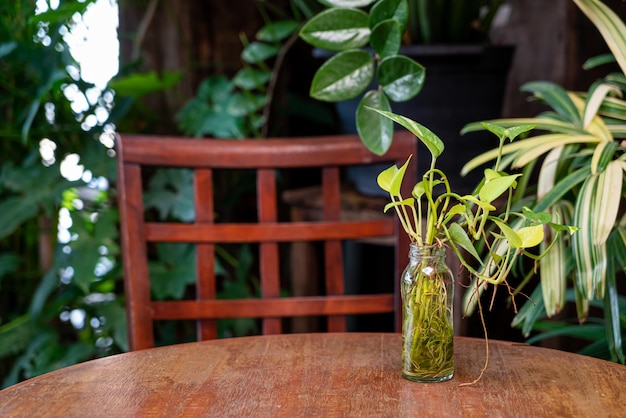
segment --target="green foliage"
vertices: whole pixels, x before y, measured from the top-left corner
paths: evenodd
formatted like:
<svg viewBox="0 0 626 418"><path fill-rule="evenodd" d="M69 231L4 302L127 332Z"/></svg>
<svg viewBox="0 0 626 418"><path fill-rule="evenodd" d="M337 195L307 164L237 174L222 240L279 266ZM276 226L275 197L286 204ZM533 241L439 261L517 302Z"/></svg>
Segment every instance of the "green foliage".
<svg viewBox="0 0 626 418"><path fill-rule="evenodd" d="M195 97L188 101L176 116L179 129L186 135L197 137L237 138L252 137L263 138L271 135L270 130L271 115L277 80L283 65L285 57L297 39L299 26L315 9L309 0L292 1L291 15L283 11L260 9L266 24L258 30L253 41L242 38L244 47L241 53L242 66L231 79L221 75L211 75L201 83ZM261 5L270 8L273 3L269 2Z"/></svg>
<svg viewBox="0 0 626 418"><path fill-rule="evenodd" d="M381 155L390 147L393 134L393 122L373 110L391 111L389 101L400 102L410 100L421 91L425 77L425 68L412 59L398 54L408 19L408 4L406 0L380 0L364 2L324 1L328 8L311 18L300 30L300 37L312 46L337 52L318 69L313 78L310 90L310 96L321 101L338 102L364 95L356 110L357 131L366 147L376 154ZM380 88L370 88L373 79Z"/></svg>
<svg viewBox="0 0 626 418"><path fill-rule="evenodd" d="M537 213L525 207L521 212L511 212L511 202L520 174L510 175L502 171L498 159L494 169L488 169L473 195L461 196L451 190L445 174L435 167L444 150L444 144L434 133L411 119L387 112L381 112L382 115L402 125L424 143L431 154L432 162L430 167L414 187L410 198L404 198L401 193L401 186L410 160L399 168L394 165L381 172L378 177L378 185L390 195L391 201L385 207L385 211L393 208L410 240L418 246L449 245L457 254L462 264L473 275L474 283L472 289L484 288L486 284L506 284L511 267L521 255L530 255L527 250L537 246L544 240L544 227L552 227L556 236L565 231L572 233L574 229L551 222L552 218L549 214ZM533 128L532 126L520 126L506 129L487 124L483 126L499 137L501 150L506 139L513 141L516 136ZM485 245L489 250L484 260L480 261L479 248ZM474 259L481 263L477 269L461 250L465 250ZM496 207L496 200L501 197L507 199L499 213ZM549 248L541 254L533 257L538 260L548 252ZM473 291L468 293L474 301L477 294Z"/></svg>
<svg viewBox="0 0 626 418"><path fill-rule="evenodd" d="M98 139L111 135L105 126L81 123L100 106L110 113L112 103L103 98L77 113L72 109L67 88L80 95L93 86L70 76L79 69L61 35L72 28L74 15L83 13L94 1L62 1L57 9L35 16L32 1L2 2L0 9L0 108L0 133L3 138L0 147L0 297L0 338L3 342L0 352L0 373L3 387L32 376L94 357L124 350L127 344L123 302L116 294L116 281L120 276L114 261L117 254L117 214L110 210L107 186L98 187L104 178L114 178L115 163L108 149ZM81 156L80 163L90 170L92 181L68 180L61 174L61 161L70 153ZM59 212L63 207L72 225L63 243L56 243ZM73 326L69 315L80 316Z"/></svg>
<svg viewBox="0 0 626 418"><path fill-rule="evenodd" d="M573 0L598 28L615 59L600 61L617 63L622 72L612 72L592 85L586 93L568 91L554 83L539 81L525 84L521 89L547 105L549 110L534 118L494 120L489 123L504 127L525 123L535 124L540 132L478 157L464 167L465 172L502 154L505 167L532 169L539 160L537 189L523 189L515 201L529 201L533 210L549 212L555 221L567 219L580 230L570 238L566 236L548 236L543 245L556 247L539 264L540 284L532 292L531 298L519 312L514 322L528 335L543 316L552 317L564 309L566 302L575 302L579 321L587 321L589 309L596 301L603 301L605 319L593 326L604 326L605 335L601 338L592 337L599 344L608 344L611 360L625 362L622 340L624 306L618 294L617 278L624 278L626 262L626 219L623 215L623 205L626 192L624 177L626 156L623 140L626 136L626 102L623 98L626 91L626 26L614 12L599 0ZM465 132L482 129L481 124L473 123L464 128ZM572 328L568 327L557 332L572 334ZM522 291L523 283L516 291Z"/></svg>

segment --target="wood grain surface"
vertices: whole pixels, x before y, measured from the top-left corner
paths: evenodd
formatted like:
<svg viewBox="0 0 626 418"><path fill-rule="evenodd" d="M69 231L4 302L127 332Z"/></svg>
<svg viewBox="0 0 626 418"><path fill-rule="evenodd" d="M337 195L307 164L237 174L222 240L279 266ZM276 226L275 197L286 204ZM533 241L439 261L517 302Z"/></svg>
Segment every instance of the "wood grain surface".
<svg viewBox="0 0 626 418"><path fill-rule="evenodd" d="M415 383L401 377L400 350L400 334L321 333L248 337L207 341L132 352L91 361L49 373L0 391L0 417L176 416L367 417L484 417L626 417L626 366L555 350L499 341L490 341L490 364L482 380L472 386L460 386L477 378L483 364L485 353L484 340L460 337L455 340L456 374L451 381L440 383Z"/></svg>

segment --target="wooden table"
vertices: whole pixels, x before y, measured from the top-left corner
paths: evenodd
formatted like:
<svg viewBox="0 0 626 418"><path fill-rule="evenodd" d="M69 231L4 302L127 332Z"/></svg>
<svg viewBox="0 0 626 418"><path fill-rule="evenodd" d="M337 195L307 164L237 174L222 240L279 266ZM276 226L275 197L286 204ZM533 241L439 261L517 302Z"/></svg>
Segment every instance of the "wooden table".
<svg viewBox="0 0 626 418"><path fill-rule="evenodd" d="M626 416L626 367L608 362L574 354L515 343L491 341L490 346L490 364L482 380L472 386L459 386L478 377L484 360L484 340L459 337L456 341L456 375L451 381L440 383L415 383L402 378L400 370L400 336L396 334L349 334L298 334L228 339L186 344L122 354L87 362L43 375L0 391L0 417L178 416L365 417L457 416L488 417L611 417Z"/></svg>

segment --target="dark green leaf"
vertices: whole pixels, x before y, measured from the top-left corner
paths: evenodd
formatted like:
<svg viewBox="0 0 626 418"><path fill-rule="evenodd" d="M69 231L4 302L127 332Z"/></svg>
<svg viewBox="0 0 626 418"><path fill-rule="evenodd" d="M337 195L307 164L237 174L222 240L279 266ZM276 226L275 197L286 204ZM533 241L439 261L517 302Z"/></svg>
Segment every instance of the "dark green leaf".
<svg viewBox="0 0 626 418"><path fill-rule="evenodd" d="M288 37L299 27L299 23L293 20L283 20L269 23L257 32L256 36L259 41L272 42L279 42Z"/></svg>
<svg viewBox="0 0 626 418"><path fill-rule="evenodd" d="M277 55L280 49L279 46L269 44L260 42L252 42L244 48L241 54L242 60L250 64L256 64L264 61Z"/></svg>
<svg viewBox="0 0 626 418"><path fill-rule="evenodd" d="M543 81L536 82L525 83L521 88L522 91L531 92L538 98L542 100L547 104L558 114L578 128L582 128L582 118L579 112L567 93L567 91L555 83Z"/></svg>
<svg viewBox="0 0 626 418"><path fill-rule="evenodd" d="M159 243L157 247L159 257L158 261L151 262L149 266L151 281L151 290L155 298L159 300L170 298L177 299L181 299L187 286L195 282L196 272L196 255L195 246L190 244L170 243Z"/></svg>
<svg viewBox="0 0 626 418"><path fill-rule="evenodd" d="M331 8L320 13L309 20L303 27L300 32L300 37L312 46L332 51L342 51L350 49L362 47L369 42L370 32L367 13L357 9L339 8Z"/></svg>
<svg viewBox="0 0 626 418"><path fill-rule="evenodd" d="M382 22L374 27L371 34L370 44L382 59L383 58L397 54L400 49L402 38L402 34L400 26L396 20L391 19Z"/></svg>
<svg viewBox="0 0 626 418"><path fill-rule="evenodd" d="M151 72L142 74L136 73L130 75L126 77L117 77L110 81L108 85L111 89L115 90L116 94L135 98L139 98L147 94L168 88L178 83L182 75L181 72L165 71L159 75L155 72Z"/></svg>
<svg viewBox="0 0 626 418"><path fill-rule="evenodd" d="M382 22L391 19L396 20L400 26L400 31L404 33L408 20L408 4L406 0L380 0L372 6L369 18L369 24L372 29Z"/></svg>
<svg viewBox="0 0 626 418"><path fill-rule="evenodd" d="M368 52L360 50L352 50L342 52L332 57L321 66L315 74L311 84L310 93L311 97L321 101L334 102L347 100L356 97L367 88L373 78L374 70L374 61L372 56Z"/></svg>
<svg viewBox="0 0 626 418"><path fill-rule="evenodd" d="M263 107L267 101L267 97L263 95L248 93L243 94L239 93L233 95L230 100L227 107L227 113L233 116L238 117L246 116L255 112Z"/></svg>
<svg viewBox="0 0 626 418"><path fill-rule="evenodd" d="M423 66L410 58L403 56L392 56L383 59L379 65L376 76L379 84L382 86L383 90L392 101L401 102L409 100L417 95L421 90L423 86L425 78L425 70Z"/></svg>
<svg viewBox="0 0 626 418"><path fill-rule="evenodd" d="M162 221L172 217L184 222L192 222L195 218L193 195L193 174L191 170L187 169L159 169L150 180L148 187L144 195L144 204L146 209L156 208Z"/></svg>
<svg viewBox="0 0 626 418"><path fill-rule="evenodd" d="M356 115L357 132L365 146L372 152L378 155L384 155L391 145L393 137L393 122L389 119L367 108L372 108L387 111L391 110L389 102L385 94L376 90L371 90L364 95L357 108Z"/></svg>
<svg viewBox="0 0 626 418"><path fill-rule="evenodd" d="M246 67L237 72L233 79L233 83L238 87L245 90L249 90L256 89L260 88L268 83L271 78L272 73L269 71L267 71Z"/></svg>

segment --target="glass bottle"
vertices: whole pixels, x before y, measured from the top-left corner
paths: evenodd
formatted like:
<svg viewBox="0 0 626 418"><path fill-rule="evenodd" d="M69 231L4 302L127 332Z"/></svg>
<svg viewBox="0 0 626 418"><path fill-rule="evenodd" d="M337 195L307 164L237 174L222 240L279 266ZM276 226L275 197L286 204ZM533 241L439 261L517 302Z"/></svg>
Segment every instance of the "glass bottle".
<svg viewBox="0 0 626 418"><path fill-rule="evenodd" d="M402 320L402 353L403 375L410 380L420 382L438 382L451 379L454 373L453 331L453 305L454 279L451 271L445 262L445 248L437 246L421 246L410 244L409 263L401 276Z"/></svg>

